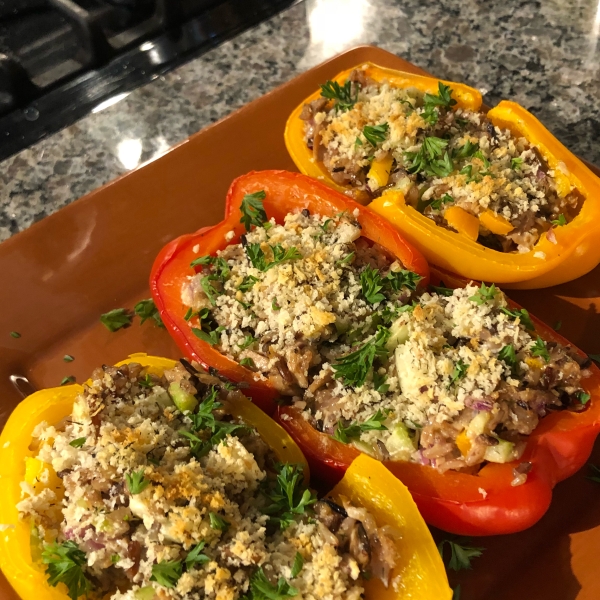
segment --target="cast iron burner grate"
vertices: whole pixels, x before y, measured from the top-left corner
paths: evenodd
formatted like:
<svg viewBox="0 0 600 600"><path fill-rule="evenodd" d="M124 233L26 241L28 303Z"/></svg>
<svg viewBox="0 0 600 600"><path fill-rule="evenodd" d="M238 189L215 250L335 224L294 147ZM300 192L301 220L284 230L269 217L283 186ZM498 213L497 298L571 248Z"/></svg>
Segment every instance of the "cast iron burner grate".
<svg viewBox="0 0 600 600"><path fill-rule="evenodd" d="M101 102L117 94L129 91L268 18L292 4L295 0L0 0L0 161L81 118Z"/></svg>

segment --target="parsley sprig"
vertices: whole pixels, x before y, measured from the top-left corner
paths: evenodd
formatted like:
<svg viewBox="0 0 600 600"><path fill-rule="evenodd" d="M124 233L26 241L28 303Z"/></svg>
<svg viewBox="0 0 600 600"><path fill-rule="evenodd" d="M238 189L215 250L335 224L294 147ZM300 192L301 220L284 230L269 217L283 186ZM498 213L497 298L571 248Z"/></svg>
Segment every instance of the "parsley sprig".
<svg viewBox="0 0 600 600"><path fill-rule="evenodd" d="M498 354L498 359L503 361L510 367L513 372L516 369L518 362L514 345L513 344L509 344L502 347Z"/></svg>
<svg viewBox="0 0 600 600"><path fill-rule="evenodd" d="M287 529L297 516L304 514L309 507L316 502L316 495L307 488L304 483L304 473L301 465L291 464L277 464L278 472L273 489L269 490L266 494L271 503L262 511L271 517L271 521L276 524L282 529Z"/></svg>
<svg viewBox="0 0 600 600"><path fill-rule="evenodd" d="M280 244L270 245L273 256L273 260L269 262L259 243L250 243L245 247L248 258L254 267L263 272L265 272L274 267L286 261L295 260L302 258L302 254L294 247L284 249Z"/></svg>
<svg viewBox="0 0 600 600"><path fill-rule="evenodd" d="M447 564L449 569L456 571L471 569L471 560L482 555L484 548L471 546L469 538L458 538L456 539L445 539L438 544L438 550L443 560L444 557L444 549L447 544L450 549L450 558Z"/></svg>
<svg viewBox="0 0 600 600"><path fill-rule="evenodd" d="M379 409L377 412L362 423L353 422L346 426L341 421L337 423L336 428L332 437L338 441L347 444L353 439L358 438L363 432L375 430L379 431L388 429L383 423L388 416Z"/></svg>
<svg viewBox="0 0 600 600"><path fill-rule="evenodd" d="M372 126L365 126L362 132L367 141L374 147L375 147L380 143L384 142L387 136L389 130L389 126L387 122L378 125Z"/></svg>
<svg viewBox="0 0 600 600"><path fill-rule="evenodd" d="M532 356L540 357L544 359L545 362L549 362L550 358L549 352L548 352L546 343L542 338L538 336L535 342L531 348L531 352Z"/></svg>
<svg viewBox="0 0 600 600"><path fill-rule="evenodd" d="M465 376L468 369L469 365L465 363L460 357L455 364L455 366L450 378L449 387L461 379Z"/></svg>
<svg viewBox="0 0 600 600"><path fill-rule="evenodd" d="M373 366L375 359L388 355L385 345L390 335L389 330L379 326L376 334L368 341L357 350L341 358L332 365L336 378L342 379L345 384L357 387L362 386Z"/></svg>
<svg viewBox="0 0 600 600"><path fill-rule="evenodd" d="M454 169L454 164L447 150L448 141L437 137L430 136L424 138L423 142L418 152L405 152L404 156L410 163L407 169L409 173L416 174L421 172L427 176L436 177L447 177Z"/></svg>
<svg viewBox="0 0 600 600"><path fill-rule="evenodd" d="M195 564L203 565L210 561L210 559L207 555L202 552L205 546L205 542L201 541L189 552L185 560L186 569L189 571Z"/></svg>
<svg viewBox="0 0 600 600"><path fill-rule="evenodd" d="M424 108L421 114L425 121L431 125L435 125L437 123L439 116L439 112L438 107L444 108L448 109L457 104L457 101L451 97L452 93L452 89L441 82L438 82L438 94L434 95L429 93L424 94Z"/></svg>
<svg viewBox="0 0 600 600"><path fill-rule="evenodd" d="M468 299L478 305L482 305L486 302L494 300L499 291L495 286L495 283L488 286L482 281L479 290L472 296Z"/></svg>
<svg viewBox="0 0 600 600"><path fill-rule="evenodd" d="M499 309L505 314L514 319L518 318L525 328L531 331L535 331L535 327L533 323L527 310L523 308L524 309L511 309L502 307L504 308Z"/></svg>
<svg viewBox="0 0 600 600"><path fill-rule="evenodd" d="M87 596L92 588L92 584L85 574L84 568L88 562L85 554L73 541L67 541L60 544L56 543L45 545L42 554L42 561L46 566L46 573L49 584L55 587L60 583L64 583L68 589L68 594L71 600L76 600L81 596Z"/></svg>
<svg viewBox="0 0 600 600"><path fill-rule="evenodd" d="M335 101L335 109L337 110L346 111L351 109L357 101L360 88L359 84L355 82L353 95L353 89L352 82L348 81L342 86L337 82L329 80L324 84L320 85L321 91L321 96Z"/></svg>
<svg viewBox="0 0 600 600"><path fill-rule="evenodd" d="M182 574L182 565L181 561L162 561L152 566L152 574L150 578L151 581L155 581L166 588L174 588Z"/></svg>
<svg viewBox="0 0 600 600"><path fill-rule="evenodd" d="M219 341L221 332L225 330L225 327L216 325L218 324L213 320L209 308L204 308L199 311L198 316L200 327L192 327L191 329L193 334L200 339L212 345L216 345Z"/></svg>
<svg viewBox="0 0 600 600"><path fill-rule="evenodd" d="M134 313L141 318L140 324L143 324L146 320L151 319L159 327L165 328L158 310L153 300L151 299L145 299L138 302L134 307Z"/></svg>
<svg viewBox="0 0 600 600"><path fill-rule="evenodd" d="M267 220L267 216L263 204L266 194L264 190L260 190L251 194L244 195L240 208L242 216L240 221L245 227L246 231L250 231L252 226L253 225L258 227L263 225Z"/></svg>
<svg viewBox="0 0 600 600"><path fill-rule="evenodd" d="M132 495L136 495L140 493L150 485L150 481L144 478L144 470L143 468L138 471L134 471L130 474L126 474L125 476L127 487Z"/></svg>
<svg viewBox="0 0 600 600"><path fill-rule="evenodd" d="M282 600L286 598L291 598L297 596L299 592L296 588L292 586L282 577L279 578L276 585L271 583L261 567L255 572L250 581L250 586L252 594L252 600Z"/></svg>

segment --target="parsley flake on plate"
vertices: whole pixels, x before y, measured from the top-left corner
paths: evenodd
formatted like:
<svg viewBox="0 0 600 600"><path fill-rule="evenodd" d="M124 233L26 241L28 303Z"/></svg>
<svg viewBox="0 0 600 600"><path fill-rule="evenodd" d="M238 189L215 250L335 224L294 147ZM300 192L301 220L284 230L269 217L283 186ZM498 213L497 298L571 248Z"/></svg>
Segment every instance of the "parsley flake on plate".
<svg viewBox="0 0 600 600"><path fill-rule="evenodd" d="M458 538L454 540L446 539L438 543L438 550L443 560L444 557L444 549L447 544L450 549L450 558L447 564L449 569L456 571L471 569L471 560L482 555L484 548L471 546L469 538Z"/></svg>
<svg viewBox="0 0 600 600"><path fill-rule="evenodd" d="M132 315L127 309L119 308L110 311L101 315L100 320L103 325L111 332L115 332L119 329L129 327L132 322Z"/></svg>

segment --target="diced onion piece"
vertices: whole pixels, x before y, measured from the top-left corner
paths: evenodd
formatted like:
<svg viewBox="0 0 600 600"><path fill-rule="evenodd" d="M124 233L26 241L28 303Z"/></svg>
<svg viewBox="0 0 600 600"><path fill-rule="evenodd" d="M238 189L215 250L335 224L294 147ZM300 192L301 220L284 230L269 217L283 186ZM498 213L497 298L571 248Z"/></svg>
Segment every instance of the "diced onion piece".
<svg viewBox="0 0 600 600"><path fill-rule="evenodd" d="M445 212L444 216L448 224L458 232L466 236L473 241L477 240L479 233L479 219L458 206L451 206Z"/></svg>

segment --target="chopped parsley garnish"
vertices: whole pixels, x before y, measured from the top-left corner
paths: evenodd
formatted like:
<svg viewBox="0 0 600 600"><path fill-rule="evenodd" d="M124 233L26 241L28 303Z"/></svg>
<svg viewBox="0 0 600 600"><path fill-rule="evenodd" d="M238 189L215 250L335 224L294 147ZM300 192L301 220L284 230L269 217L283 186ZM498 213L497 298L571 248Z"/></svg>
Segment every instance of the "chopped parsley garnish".
<svg viewBox="0 0 600 600"><path fill-rule="evenodd" d="M524 309L517 309L501 308L500 310L507 315L515 319L519 318L521 323L525 326L525 328L531 331L535 331L535 327L531 319L527 310L523 308Z"/></svg>
<svg viewBox="0 0 600 600"><path fill-rule="evenodd" d="M241 359L239 363L240 365L245 367L248 368L255 368L255 364L252 358L248 357L244 357L246 358Z"/></svg>
<svg viewBox="0 0 600 600"><path fill-rule="evenodd" d="M513 372L516 367L518 362L516 354L514 344L508 344L501 349L498 354L498 358L504 362L510 367Z"/></svg>
<svg viewBox="0 0 600 600"><path fill-rule="evenodd" d="M444 556L444 548L447 543L451 552L450 558L447 564L449 569L456 571L471 569L471 560L482 555L484 548L470 546L470 538L459 538L455 540L445 539L438 544L438 549L443 560Z"/></svg>
<svg viewBox="0 0 600 600"><path fill-rule="evenodd" d="M591 396L590 394L583 391L579 391L576 395L580 403L584 405L590 400Z"/></svg>
<svg viewBox="0 0 600 600"><path fill-rule="evenodd" d="M63 378L60 383L61 386L67 385L75 383L76 379L75 376L70 375Z"/></svg>
<svg viewBox="0 0 600 600"><path fill-rule="evenodd" d="M118 563L121 559L120 555L118 554L114 554L109 558L111 558L111 562L114 564Z"/></svg>
<svg viewBox="0 0 600 600"><path fill-rule="evenodd" d="M477 150L473 155L474 158L477 158L482 161L485 168L489 168L490 164L489 160L485 157L481 151L482 150Z"/></svg>
<svg viewBox="0 0 600 600"><path fill-rule="evenodd" d="M372 368L376 358L386 356L387 352L385 345L390 335L390 331L380 326L373 337L357 350L341 358L337 362L332 365L336 378L342 379L345 384L358 387L363 385L369 372Z"/></svg>
<svg viewBox="0 0 600 600"><path fill-rule="evenodd" d="M455 383L461 379L465 376L469 366L460 358L456 364L450 379L449 386Z"/></svg>
<svg viewBox="0 0 600 600"><path fill-rule="evenodd" d="M66 362L71 362L75 360L73 356L71 355L66 354L65 356L64 354L63 361Z"/></svg>
<svg viewBox="0 0 600 600"><path fill-rule="evenodd" d="M11 331L10 334L10 336L16 339L18 339L22 336L21 335L19 332L15 331Z"/></svg>
<svg viewBox="0 0 600 600"><path fill-rule="evenodd" d="M195 564L203 565L210 561L210 559L207 555L202 553L205 546L205 542L201 541L189 552L185 560L186 569L189 571Z"/></svg>
<svg viewBox="0 0 600 600"><path fill-rule="evenodd" d="M321 96L331 100L335 100L335 109L343 111L350 110L358 100L359 84L355 83L355 94L352 96L352 82L348 81L341 87L338 82L329 80L326 83L321 85Z"/></svg>
<svg viewBox="0 0 600 600"><path fill-rule="evenodd" d="M546 344L542 338L538 336L536 341L531 348L531 352L532 356L542 357L545 361L545 362L549 362L550 358L549 352L548 352Z"/></svg>
<svg viewBox="0 0 600 600"><path fill-rule="evenodd" d="M429 206L434 210L441 210L442 205L455 202L453 197L446 193L441 197L432 201Z"/></svg>
<svg viewBox="0 0 600 600"><path fill-rule="evenodd" d="M381 394L386 394L390 386L386 383L387 377L376 372L373 372L373 384L375 391Z"/></svg>
<svg viewBox="0 0 600 600"><path fill-rule="evenodd" d="M387 417L381 410L378 410L376 414L372 415L369 419L361 423L354 422L345 427L342 422L338 422L334 433L332 437L338 441L347 444L352 439L360 437L362 432L374 430L385 430L389 429L383 424Z"/></svg>
<svg viewBox="0 0 600 600"><path fill-rule="evenodd" d="M285 249L279 244L270 247L273 254L273 261L268 262L260 244L256 243L250 243L245 247L247 256L254 267L261 271L265 272L274 267L286 261L295 260L302 258L302 254L294 247Z"/></svg>
<svg viewBox="0 0 600 600"><path fill-rule="evenodd" d="M448 297L453 295L453 289L444 287L443 285L439 286L430 285L431 290L438 294L438 295Z"/></svg>
<svg viewBox="0 0 600 600"><path fill-rule="evenodd" d="M216 529L222 531L226 531L230 527L230 523L215 513L213 512L209 512L210 525L212 529Z"/></svg>
<svg viewBox="0 0 600 600"><path fill-rule="evenodd" d="M370 144L374 147L380 143L384 142L387 136L389 129L388 123L383 123L378 125L372 126L365 126L362 132L364 136Z"/></svg>
<svg viewBox="0 0 600 600"><path fill-rule="evenodd" d="M134 311L136 315L140 317L142 325L147 319L152 319L156 325L160 327L164 327L163 323L158 310L153 300L151 299L146 299L138 302L134 307Z"/></svg>
<svg viewBox="0 0 600 600"><path fill-rule="evenodd" d="M597 483L600 483L600 467L590 463L589 466L592 473L592 475L586 478Z"/></svg>
<svg viewBox="0 0 600 600"><path fill-rule="evenodd" d="M277 311L281 309L281 306L278 305L276 300L273 300L272 303L272 310Z"/></svg>
<svg viewBox="0 0 600 600"><path fill-rule="evenodd" d="M367 266L360 274L360 279L363 296L371 304L375 304L384 300L385 300L385 296L381 292L384 286L382 277L379 270Z"/></svg>
<svg viewBox="0 0 600 600"><path fill-rule="evenodd" d="M553 328L555 331L559 331L561 329L562 325L562 321L558 320L554 325Z"/></svg>
<svg viewBox="0 0 600 600"><path fill-rule="evenodd" d="M238 287L239 291L245 292L250 291L256 282L258 282L258 278L254 276L250 275L244 277L241 283Z"/></svg>
<svg viewBox="0 0 600 600"><path fill-rule="evenodd" d="M520 168L523 163L523 159L519 157L516 157L511 159L511 169L515 170L520 169Z"/></svg>
<svg viewBox="0 0 600 600"><path fill-rule="evenodd" d="M152 574L150 578L151 581L155 581L166 588L171 588L175 587L182 573L182 565L181 561L162 561L152 566Z"/></svg>
<svg viewBox="0 0 600 600"><path fill-rule="evenodd" d="M140 493L150 485L150 481L144 478L144 469L140 469L139 471L134 471L130 474L126 474L125 476L127 487L132 495L136 495Z"/></svg>
<svg viewBox="0 0 600 600"><path fill-rule="evenodd" d="M436 95L426 93L423 98L424 102L424 109L420 116L430 125L434 125L437 123L439 116L438 107L450 108L456 104L456 100L451 98L452 91L450 87L440 82L438 84L438 94Z"/></svg>
<svg viewBox="0 0 600 600"><path fill-rule="evenodd" d="M488 286L482 281L479 290L472 296L468 299L478 305L481 305L485 302L494 300L499 290L495 287L495 283Z"/></svg>
<svg viewBox="0 0 600 600"><path fill-rule="evenodd" d="M282 530L287 528L294 520L296 516L304 514L307 508L316 502L316 495L305 487L303 470L301 465L285 463L277 465L278 472L274 487L266 492L266 496L272 502L262 511L271 517L271 521L279 526Z"/></svg>
<svg viewBox="0 0 600 600"><path fill-rule="evenodd" d="M209 255L205 255L195 259L190 263L190 267L195 268L193 267L200 266L208 266L213 264L214 259L215 258Z"/></svg>
<svg viewBox="0 0 600 600"><path fill-rule="evenodd" d="M551 220L551 224L556 227L560 226L564 226L568 224L567 223L565 216L561 213L558 218L559 219L554 220Z"/></svg>
<svg viewBox="0 0 600 600"><path fill-rule="evenodd" d="M71 541L67 541L60 544L56 543L45 545L42 554L42 561L46 566L46 573L49 584L55 587L60 583L65 584L68 589L68 594L71 600L76 600L81 596L87 596L92 589L92 585L85 575L84 568L87 564L87 559L85 553L79 549L77 545Z"/></svg>
<svg viewBox="0 0 600 600"><path fill-rule="evenodd" d="M431 136L424 138L422 145L418 152L405 152L404 156L410 163L407 168L408 172L415 174L422 172L426 175L431 176L446 177L453 171L454 167L452 160L446 149L448 141L441 138Z"/></svg>
<svg viewBox="0 0 600 600"><path fill-rule="evenodd" d="M259 227L268 219L263 205L263 201L266 196L265 191L261 190L251 194L247 194L243 197L240 209L242 216L240 221L245 227L246 231L250 231L252 225Z"/></svg>
<svg viewBox="0 0 600 600"><path fill-rule="evenodd" d="M204 308L199 311L198 316L200 323L200 328L191 328L193 334L200 339L212 345L216 345L220 339L220 333L226 329L222 326L213 327L217 324L212 320L209 309Z"/></svg>
<svg viewBox="0 0 600 600"><path fill-rule="evenodd" d="M296 578L302 569L304 564L304 560L302 556L299 552L296 552L293 564L291 570L291 577Z"/></svg>
<svg viewBox="0 0 600 600"><path fill-rule="evenodd" d="M348 264L351 262L355 255L355 251L351 251L345 258L336 261L336 266L339 266Z"/></svg>
<svg viewBox="0 0 600 600"><path fill-rule="evenodd" d="M184 316L184 320L187 321L188 321L194 316L194 312L192 308L190 306L186 312Z"/></svg>
<svg viewBox="0 0 600 600"><path fill-rule="evenodd" d="M299 591L288 583L282 576L278 580L277 585L272 584L268 579L261 566L253 575L250 581L250 586L252 593L252 600L281 600L294 597L298 595Z"/></svg>
<svg viewBox="0 0 600 600"><path fill-rule="evenodd" d="M363 143L358 136L357 136L355 140L355 146L362 146L363 144Z"/></svg>
<svg viewBox="0 0 600 600"><path fill-rule="evenodd" d="M423 277L409 270L399 270L397 271L390 271L384 279L384 285L394 291L399 291L405 287L412 291L416 291L418 283Z"/></svg>
<svg viewBox="0 0 600 600"><path fill-rule="evenodd" d="M473 179L473 173L472 175L473 166L471 165L467 165L462 168L459 172L459 174L462 174L467 176L467 183L471 182Z"/></svg>
<svg viewBox="0 0 600 600"><path fill-rule="evenodd" d="M244 350L251 346L251 345L257 341L258 340L251 335L247 335L242 343L238 345L239 350Z"/></svg>
<svg viewBox="0 0 600 600"><path fill-rule="evenodd" d="M479 149L479 143L472 143L469 139L464 145L460 147L455 149L452 154L454 158L458 159L462 159L470 157L474 155Z"/></svg>
<svg viewBox="0 0 600 600"><path fill-rule="evenodd" d="M205 276L200 279L201 288L204 292L212 305L215 306L216 304L216 298L222 293L214 287L211 282L214 280L212 276Z"/></svg>
<svg viewBox="0 0 600 600"><path fill-rule="evenodd" d="M459 584L454 588L452 590L453 594L451 600L461 600L461 585Z"/></svg>
<svg viewBox="0 0 600 600"><path fill-rule="evenodd" d="M103 325L111 332L115 332L119 329L129 327L132 322L132 316L128 310L123 308L117 308L101 315L100 320Z"/></svg>
<svg viewBox="0 0 600 600"><path fill-rule="evenodd" d="M83 437L72 440L69 444L70 446L76 448L81 448L84 444L86 440L86 437Z"/></svg>

